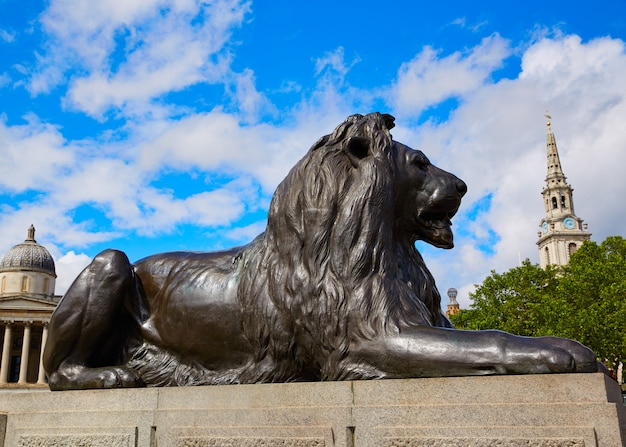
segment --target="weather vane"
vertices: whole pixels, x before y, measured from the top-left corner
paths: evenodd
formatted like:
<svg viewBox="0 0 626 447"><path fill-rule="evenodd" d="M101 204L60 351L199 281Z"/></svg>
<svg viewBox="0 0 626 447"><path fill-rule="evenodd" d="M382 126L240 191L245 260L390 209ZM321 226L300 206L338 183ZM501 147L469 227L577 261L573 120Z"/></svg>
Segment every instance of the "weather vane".
<svg viewBox="0 0 626 447"><path fill-rule="evenodd" d="M549 112L547 108L545 116L547 120L547 125L549 133L551 130L551 115L550 117Z"/></svg>

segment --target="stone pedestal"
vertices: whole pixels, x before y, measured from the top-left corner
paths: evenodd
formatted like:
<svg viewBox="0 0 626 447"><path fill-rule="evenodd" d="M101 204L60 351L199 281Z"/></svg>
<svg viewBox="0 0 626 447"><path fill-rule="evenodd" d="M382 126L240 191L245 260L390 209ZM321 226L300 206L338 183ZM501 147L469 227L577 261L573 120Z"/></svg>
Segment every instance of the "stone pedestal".
<svg viewBox="0 0 626 447"><path fill-rule="evenodd" d="M576 446L625 447L626 409L622 404L618 385L602 374L589 374L480 377L250 385L54 392L46 391L0 391L0 442L0 446L40 447L67 446L181 447L185 446L304 447L437 447L458 446L539 447Z"/></svg>

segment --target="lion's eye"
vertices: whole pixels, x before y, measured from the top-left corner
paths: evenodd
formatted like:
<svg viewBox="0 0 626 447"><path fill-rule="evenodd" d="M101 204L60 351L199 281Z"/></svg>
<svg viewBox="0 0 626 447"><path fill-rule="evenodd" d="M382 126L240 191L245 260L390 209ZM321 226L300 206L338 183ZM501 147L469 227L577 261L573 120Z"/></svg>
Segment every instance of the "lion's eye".
<svg viewBox="0 0 626 447"><path fill-rule="evenodd" d="M421 169L425 169L430 165L430 161L428 159L422 152L417 151L413 153L412 153L410 157L410 162L415 165L419 168Z"/></svg>

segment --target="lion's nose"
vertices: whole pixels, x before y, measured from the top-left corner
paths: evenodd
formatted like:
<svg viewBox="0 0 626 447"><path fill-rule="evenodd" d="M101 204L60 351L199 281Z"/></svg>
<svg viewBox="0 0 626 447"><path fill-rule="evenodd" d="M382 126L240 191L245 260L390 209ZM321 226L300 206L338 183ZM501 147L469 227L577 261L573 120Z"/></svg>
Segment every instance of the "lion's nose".
<svg viewBox="0 0 626 447"><path fill-rule="evenodd" d="M456 187L458 192L462 197L467 191L467 187L466 183L459 179L457 179Z"/></svg>

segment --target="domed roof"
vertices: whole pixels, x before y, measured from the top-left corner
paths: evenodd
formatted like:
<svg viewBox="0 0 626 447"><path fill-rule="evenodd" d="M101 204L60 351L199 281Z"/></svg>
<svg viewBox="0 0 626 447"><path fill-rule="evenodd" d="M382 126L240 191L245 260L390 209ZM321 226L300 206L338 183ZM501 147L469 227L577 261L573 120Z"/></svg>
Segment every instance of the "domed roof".
<svg viewBox="0 0 626 447"><path fill-rule="evenodd" d="M35 229L33 225L28 228L27 239L22 243L17 245L10 249L0 262L0 272L5 271L27 270L32 271L38 271L48 273L56 277L54 260L46 248L36 242L34 238Z"/></svg>

